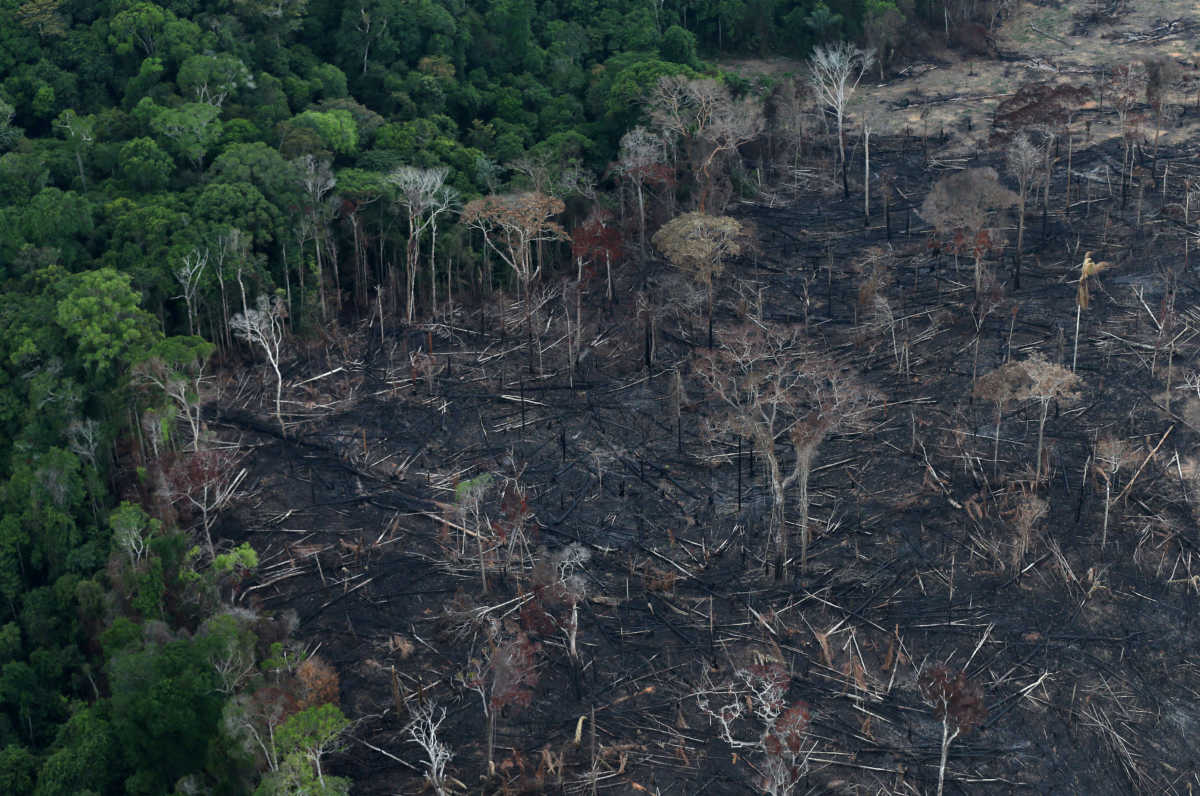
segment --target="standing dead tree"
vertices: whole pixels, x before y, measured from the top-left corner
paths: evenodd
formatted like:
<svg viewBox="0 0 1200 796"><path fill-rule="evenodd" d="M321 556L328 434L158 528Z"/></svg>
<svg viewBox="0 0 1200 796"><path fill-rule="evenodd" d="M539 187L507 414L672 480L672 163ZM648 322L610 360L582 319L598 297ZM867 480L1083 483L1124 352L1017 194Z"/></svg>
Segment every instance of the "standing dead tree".
<svg viewBox="0 0 1200 796"><path fill-rule="evenodd" d="M1034 132L1045 137L1040 149L1043 159L1042 170L1043 188L1043 233L1044 237L1051 178L1053 139L1065 132L1068 152L1067 161L1066 199L1064 206L1070 209L1071 165L1073 150L1072 117L1092 95L1092 91L1085 87L1039 83L1030 83L1022 86L1011 96L998 104L993 119L993 128L990 138L992 145L1001 145L1016 136ZM1020 262L1018 258L1018 270L1014 285L1019 288L1019 270ZM1035 191L1031 183L1025 190Z"/></svg>
<svg viewBox="0 0 1200 796"><path fill-rule="evenodd" d="M485 196L468 203L462 211L462 219L470 227L481 231L486 246L511 268L519 283L521 299L525 302L525 315L530 371L534 369L532 318L533 307L531 289L540 275L542 264L533 257L534 243L569 239L567 233L552 217L564 211L565 205L561 199L537 192Z"/></svg>
<svg viewBox="0 0 1200 796"><path fill-rule="evenodd" d="M711 216L701 212L691 212L677 217L659 229L652 240L656 248L677 268L705 287L707 295L708 344L711 349L713 342L713 309L715 280L722 272L728 259L741 253L745 237L744 229L740 222L727 216Z"/></svg>
<svg viewBox="0 0 1200 796"><path fill-rule="evenodd" d="M443 167L427 169L403 166L392 171L387 179L399 192L398 202L406 209L409 233L406 248L406 321L412 324L415 312L415 285L420 256L420 240L425 230L431 229L432 243L429 266L430 282L430 314L435 313L437 297L436 284L436 222L438 216L449 211L457 202L457 193L444 184L449 170Z"/></svg>
<svg viewBox="0 0 1200 796"><path fill-rule="evenodd" d="M1026 213L1026 204L1042 158L1042 153L1030 140L1027 134L1021 134L1013 140L1007 151L1006 164L1008 171L1018 182L1017 202L1018 212L1018 227L1017 246L1015 255L1019 264L1022 255Z"/></svg>
<svg viewBox="0 0 1200 796"><path fill-rule="evenodd" d="M765 120L761 104L750 98L734 100L726 86L713 79L690 79L683 76L664 76L651 93L647 102L654 125L670 139L680 141L691 160L693 173L698 175L699 187L698 207L704 213L710 204L724 204L714 201L715 168L722 158L732 155L741 145L758 137L764 128Z"/></svg>
<svg viewBox="0 0 1200 796"><path fill-rule="evenodd" d="M1093 472L1104 481L1105 495L1101 550L1105 549L1110 518L1111 508L1113 504L1112 493L1118 474L1122 468L1133 463L1135 459L1133 447L1125 440L1115 436L1104 436L1095 443Z"/></svg>
<svg viewBox="0 0 1200 796"><path fill-rule="evenodd" d="M741 750L758 751L762 757L760 787L770 796L786 796L793 793L809 769L809 759L816 746L809 734L811 715L807 704L799 700L789 703L786 696L792 679L779 663L757 663L735 671L732 680L719 684L712 683L705 674L703 685L694 694L699 710L718 728L721 737L735 755ZM738 737L747 723L751 730L762 727L757 737Z"/></svg>
<svg viewBox="0 0 1200 796"><path fill-rule="evenodd" d="M986 719L987 713L982 690L978 685L969 681L965 673L961 671L953 675L945 666L937 666L923 672L917 681L922 696L933 709L936 717L942 722L942 735L937 794L942 796L949 747L954 740L978 726Z"/></svg>
<svg viewBox="0 0 1200 796"><path fill-rule="evenodd" d="M242 484L247 475L246 468L238 468L239 457L236 451L220 448L201 450L181 456L170 461L165 473L167 496L172 504L180 504L197 519L210 558L216 558L212 530L220 513L239 497Z"/></svg>
<svg viewBox="0 0 1200 796"><path fill-rule="evenodd" d="M281 366L281 358L286 310L283 300L279 297L270 298L259 294L256 309L247 309L242 313L238 313L231 318L230 325L235 335L251 345L262 349L275 375L275 413L281 429L281 433L286 437L286 428L282 417L281 404L282 381Z"/></svg>
<svg viewBox="0 0 1200 796"><path fill-rule="evenodd" d="M1120 125L1123 145L1122 173L1121 177L1122 195L1122 209L1125 206L1133 162L1132 154L1137 137L1137 130L1140 120L1134 112L1141 100L1146 87L1146 74L1144 64L1133 61L1114 68L1110 88Z"/></svg>
<svg viewBox="0 0 1200 796"><path fill-rule="evenodd" d="M838 145L838 163L841 168L844 196L849 196L843 124L846 109L861 80L874 61L874 51L862 50L847 42L839 42L816 47L809 59L809 82L820 102L834 112Z"/></svg>
<svg viewBox="0 0 1200 796"><path fill-rule="evenodd" d="M180 265L176 270L174 274L183 291L177 298L182 298L185 302L188 321L188 335L196 335L196 319L198 312L198 291L203 273L208 263L209 255L208 249L201 250L198 246L194 248L184 256Z"/></svg>
<svg viewBox="0 0 1200 796"><path fill-rule="evenodd" d="M149 358L135 367L135 378L157 388L176 405L178 416L184 419L190 430L192 452L199 451L203 425L201 417L201 391L204 380L204 367L215 346L197 337L171 337L159 343Z"/></svg>
<svg viewBox="0 0 1200 796"><path fill-rule="evenodd" d="M586 279L584 271L585 265L593 267L603 262L605 270L605 297L611 303L614 299L612 268L613 264L621 259L623 252L620 230L611 212L597 205L581 225L576 227L571 235L572 253L576 260L577 268L577 281L581 286Z"/></svg>
<svg viewBox="0 0 1200 796"><path fill-rule="evenodd" d="M446 717L446 708L439 708L436 702L422 700L411 712L411 719L405 730L409 741L419 746L425 753L426 779L436 796L444 796L449 792L445 770L446 765L453 757L453 753L449 746L439 737L439 730Z"/></svg>
<svg viewBox="0 0 1200 796"><path fill-rule="evenodd" d="M957 171L936 182L919 210L920 216L933 225L942 238L966 243L973 248L975 264L975 289L978 296L983 284L982 256L1001 238L998 231L987 231L994 214L1017 204L1019 196L999 183L997 172L990 167Z"/></svg>
<svg viewBox="0 0 1200 796"><path fill-rule="evenodd" d="M1021 364L1029 381L1013 396L1019 400L1036 400L1040 405L1040 411L1035 472L1035 485L1041 482L1044 429L1050 402L1059 399L1074 399L1080 397L1074 389L1079 382L1078 376L1060 365L1048 361L1039 353L1034 353Z"/></svg>
<svg viewBox="0 0 1200 796"><path fill-rule="evenodd" d="M715 432L748 437L762 459L771 496L770 537L777 547L776 574L781 576L788 563L789 548L785 514L788 489L797 486L801 536L801 570L806 570L809 541L809 477L819 446L830 433L865 414L878 395L831 359L817 352L798 328L759 321L719 333L719 346L697 354L694 364L696 375L720 408L708 421ZM790 472L785 474L780 443L789 441L794 459Z"/></svg>
<svg viewBox="0 0 1200 796"><path fill-rule="evenodd" d="M322 254L329 231L329 225L335 210L326 198L337 183L329 162L318 160L310 154L293 161L298 173L298 179L306 198L305 216L300 230L302 243L310 239L313 243L322 316L326 317L328 311L325 294L325 284ZM303 267L301 267L301 290L303 291Z"/></svg>
<svg viewBox="0 0 1200 796"><path fill-rule="evenodd" d="M1021 391L1027 388L1029 379L1023 367L1016 362L1009 362L979 378L973 392L974 397L985 399L994 403L996 410L996 423L993 452L993 477L997 474L998 451L1004 404L1015 398Z"/></svg>
<svg viewBox="0 0 1200 796"><path fill-rule="evenodd" d="M637 126L622 136L616 170L633 187L636 198L638 211L638 228L639 252L641 256L645 257L645 234L646 226L645 187L649 183L666 181L668 167L666 163L666 147L662 137L641 126Z"/></svg>

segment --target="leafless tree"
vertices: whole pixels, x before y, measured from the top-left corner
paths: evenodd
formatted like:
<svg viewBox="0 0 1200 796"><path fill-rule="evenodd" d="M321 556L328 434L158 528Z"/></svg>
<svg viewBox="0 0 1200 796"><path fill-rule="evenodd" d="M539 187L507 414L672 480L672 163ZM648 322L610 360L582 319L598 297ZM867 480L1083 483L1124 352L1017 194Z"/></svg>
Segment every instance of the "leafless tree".
<svg viewBox="0 0 1200 796"><path fill-rule="evenodd" d="M444 796L448 793L445 770L446 765L453 757L452 750L438 737L439 730L446 717L446 710L432 701L422 701L411 713L411 719L405 730L411 742L417 744L425 753L426 779L437 796Z"/></svg>
<svg viewBox="0 0 1200 796"><path fill-rule="evenodd" d="M199 523L210 558L215 558L215 546L212 535L212 530L221 511L230 505L237 496L247 473L245 468L237 468L238 457L227 449L216 448L201 450L184 456L175 462L166 475L166 486L171 503L183 503L199 516Z"/></svg>
<svg viewBox="0 0 1200 796"><path fill-rule="evenodd" d="M208 262L209 254L207 248L202 251L199 247L195 247L184 256L180 266L175 272L176 279L180 284L183 291L178 298L182 298L185 302L188 319L188 335L196 334L195 325L197 294L201 278Z"/></svg>
<svg viewBox="0 0 1200 796"><path fill-rule="evenodd" d="M1145 68L1141 62L1133 61L1114 68L1110 87L1114 107L1118 115L1124 147L1122 165L1122 206L1123 208L1132 164L1131 154L1135 138L1133 128L1134 111L1140 101L1147 82Z"/></svg>
<svg viewBox="0 0 1200 796"><path fill-rule="evenodd" d="M647 180L666 168L666 147L661 137L641 126L637 126L625 134L621 139L617 170L633 186L637 200L639 225L639 249L643 256L645 252L645 236L646 220L644 191Z"/></svg>
<svg viewBox="0 0 1200 796"><path fill-rule="evenodd" d="M565 161L550 150L541 150L536 154L526 154L506 164L511 171L522 176L532 191L564 199L573 196L581 196L589 199L594 198L595 192L594 176L590 171L584 168L573 158Z"/></svg>
<svg viewBox="0 0 1200 796"><path fill-rule="evenodd" d="M259 295L256 308L235 315L230 321L234 334L251 345L262 349L275 375L275 410L282 434L286 437L286 428L282 417L281 402L282 383L281 364L282 347L284 336L283 321L287 311L280 297L269 298L265 295Z"/></svg>
<svg viewBox="0 0 1200 796"><path fill-rule="evenodd" d="M1095 473L1105 482L1105 493L1104 514L1102 530L1102 551L1106 544L1112 501L1111 497L1113 488L1120 470L1135 460L1133 447L1125 440L1111 436L1104 436L1096 442L1093 468Z"/></svg>
<svg viewBox="0 0 1200 796"><path fill-rule="evenodd" d="M530 369L533 370L533 345L531 288L540 275L542 265L533 258L533 245L541 241L565 240L568 236L563 228L551 218L566 209L562 199L535 192L499 195L489 195L468 203L463 209L462 219L470 227L481 231L486 246L511 268L519 283L525 310Z"/></svg>
<svg viewBox="0 0 1200 796"><path fill-rule="evenodd" d="M847 42L838 42L833 44L817 46L809 59L809 82L820 102L833 111L835 118L839 158L838 162L842 169L844 193L848 196L848 184L846 171L843 123L845 111L861 80L874 61L874 51L862 50Z"/></svg>
<svg viewBox="0 0 1200 796"><path fill-rule="evenodd" d="M1013 140L1007 151L1006 164L1008 171L1018 182L1017 202L1018 212L1018 231L1016 257L1020 260L1023 252L1023 236L1025 225L1026 205L1030 190L1033 185L1043 154L1030 140L1027 134L1022 133Z"/></svg>
<svg viewBox="0 0 1200 796"><path fill-rule="evenodd" d="M656 248L677 268L687 274L706 289L709 345L712 346L712 329L714 282L724 269L727 259L741 253L745 235L743 227L738 220L725 216L711 216L701 212L690 212L677 217L658 230L652 240Z"/></svg>
<svg viewBox="0 0 1200 796"><path fill-rule="evenodd" d="M937 796L942 796L949 748L953 741L982 723L987 718L987 710L983 700L983 692L979 686L969 680L964 672L960 671L953 675L946 666L937 666L923 671L918 680L918 686L922 696L933 709L937 718L941 720L942 728L941 757L939 767Z"/></svg>
<svg viewBox="0 0 1200 796"><path fill-rule="evenodd" d="M946 239L957 239L973 249L975 262L975 291L979 294L983 284L982 259L987 250L996 244L998 233L989 232L988 228L995 213L1017 204L1018 196L1002 185L995 170L991 168L978 168L957 171L939 180L933 187L922 204L918 213Z"/></svg>
<svg viewBox="0 0 1200 796"><path fill-rule="evenodd" d="M186 361L177 361L169 363L158 357L152 357L135 367L135 378L158 389L176 405L178 415L187 423L191 437L191 451L199 451L202 427L201 408L201 390L205 380L204 369L211 346L204 342L205 348L196 348L192 357Z"/></svg>
<svg viewBox="0 0 1200 796"><path fill-rule="evenodd" d="M1050 402L1057 399L1074 399L1080 397L1074 389L1079 383L1078 376L1060 365L1047 361L1040 353L1035 353L1021 363L1029 380L1014 397L1020 400L1036 400L1040 405L1040 412L1035 474L1035 483L1040 483L1044 430Z"/></svg>
<svg viewBox="0 0 1200 796"><path fill-rule="evenodd" d="M758 137L764 128L765 120L761 105L758 101L749 98L734 100L726 86L712 79L691 79L677 75L662 77L649 97L648 104L653 124L671 139L681 141L685 150L691 153L693 170L699 177L699 210L705 212L713 196L713 170L719 158L735 153L741 145Z"/></svg>
<svg viewBox="0 0 1200 796"><path fill-rule="evenodd" d="M314 247L319 293L323 317L327 317L328 311L325 295L322 254L325 239L328 234L328 226L333 216L332 209L325 200L336 184L329 162L319 160L311 155L305 155L295 161L299 176L299 181L307 199L304 221L305 240L311 239Z"/></svg>
<svg viewBox="0 0 1200 796"><path fill-rule="evenodd" d="M719 333L717 347L696 355L695 372L709 394L717 401L722 410L710 419L715 429L748 438L763 459L772 500L771 532L778 549L778 575L787 566L789 549L785 518L787 491L796 485L800 514L802 571L806 569L809 538L809 476L819 446L832 431L863 415L879 395L834 361L817 352L798 328L757 321ZM785 440L790 442L794 459L790 473L785 474L779 444Z"/></svg>
<svg viewBox="0 0 1200 796"><path fill-rule="evenodd" d="M880 120L877 114L870 110L864 110L862 117L862 132L864 148L864 181L863 185L864 197L864 226L870 226L870 140L871 136L879 126Z"/></svg>
<svg viewBox="0 0 1200 796"><path fill-rule="evenodd" d="M389 21L388 15L382 14L376 19L364 8L360 8L360 18L354 29L362 36L362 45L361 74L365 75L368 69L370 48L373 42L381 38L385 34Z"/></svg>
<svg viewBox="0 0 1200 796"><path fill-rule="evenodd" d="M994 402L996 410L996 422L993 453L993 475L997 473L998 451L1004 404L1013 399L1027 387L1029 376L1019 363L1009 362L977 379L973 396Z"/></svg>
<svg viewBox="0 0 1200 796"><path fill-rule="evenodd" d="M403 165L391 172L387 180L399 190L399 202L407 211L409 233L406 250L406 262L407 296L406 319L408 323L413 323L415 312L415 286L420 254L420 239L426 229L431 229L432 243L429 268L430 274L430 308L431 316L436 310L436 222L439 215L449 212L458 202L457 192L444 184L449 169L443 167L424 169Z"/></svg>
<svg viewBox="0 0 1200 796"><path fill-rule="evenodd" d="M753 664L735 671L731 681L713 684L706 673L703 677L703 683L694 694L699 710L717 726L721 737L735 754L740 750L753 750L762 754L762 789L770 796L786 796L792 793L808 770L810 757L816 746L809 737L810 713L807 705L799 700L789 705L786 696L791 677L779 664ZM750 731L758 730L758 736L752 740L741 737L744 724L750 724Z"/></svg>

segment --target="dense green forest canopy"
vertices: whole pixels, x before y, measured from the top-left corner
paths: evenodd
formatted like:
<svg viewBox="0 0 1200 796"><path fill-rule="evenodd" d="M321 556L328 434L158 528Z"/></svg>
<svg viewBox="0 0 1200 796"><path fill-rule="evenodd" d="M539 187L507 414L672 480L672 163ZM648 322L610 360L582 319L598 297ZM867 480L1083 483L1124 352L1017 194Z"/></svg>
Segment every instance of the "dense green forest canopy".
<svg viewBox="0 0 1200 796"><path fill-rule="evenodd" d="M311 770L312 752L341 727L329 710L337 691L297 702L297 682L320 680L288 640L287 622L228 609L228 597L255 563L253 552L185 535L180 527L211 529L213 474L237 471L202 439L197 389L210 353L257 352L250 321L303 335L313 322L369 313L373 302L410 321L446 292L506 276L502 263L484 273L483 245L447 212L483 195L524 189L566 197L569 228L589 217L596 192L624 173L637 185L674 183L655 171L654 146L627 152L625 172L611 167L626 133L647 120L643 99L664 75L717 77L735 97L768 89L722 76L708 61L721 54L805 56L815 44L847 38L890 51L905 20L942 19L941 3L876 0L374 0L351 4L332 0L0 0L0 500L0 792L13 793L167 793L187 779L221 793L244 793L265 773L259 792L343 792L346 784ZM591 213L593 238L576 243L579 252L616 251ZM270 716L291 715L292 729L261 742Z"/></svg>

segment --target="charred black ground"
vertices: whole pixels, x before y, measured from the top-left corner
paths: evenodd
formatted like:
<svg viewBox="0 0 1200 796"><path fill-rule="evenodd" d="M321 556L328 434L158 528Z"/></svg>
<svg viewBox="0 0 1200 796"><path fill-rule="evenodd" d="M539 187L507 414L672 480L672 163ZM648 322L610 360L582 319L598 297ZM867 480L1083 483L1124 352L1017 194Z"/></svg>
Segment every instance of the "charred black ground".
<svg viewBox="0 0 1200 796"><path fill-rule="evenodd" d="M999 153L941 162L917 136L872 140L873 158L895 178L889 230L878 200L864 229L861 192L846 199L832 182L779 190L780 204L738 203L729 212L757 230L757 249L726 269L718 296L716 328L739 323L752 297L761 295L766 318L808 326L808 335L887 397L866 430L835 436L821 447L812 482L814 543L810 571L778 579L764 554L765 491L748 442L700 434L707 399L689 375L691 353L707 343L702 315L680 311L678 276L662 262L619 268L613 305L598 279L584 295L583 357L571 383L563 339L563 298L552 291L540 308L540 373L529 373L521 305L495 298L420 329L366 328L343 343L295 358L289 371L290 435L282 440L256 397L211 408L216 423L250 443L254 495L225 526L226 536L251 540L264 561L259 580L240 595L244 604L298 612L299 634L339 669L346 713L359 721L334 766L367 794L423 792L421 752L403 733L413 700L433 700L449 710L442 737L455 752L447 771L471 792L759 793L756 752L730 749L697 705L696 693L750 665L775 664L787 672L787 699L808 703L812 753L798 791L820 793L935 792L943 726L917 687L921 672L942 663L981 686L988 717L949 748L947 793L1186 793L1199 782L1193 740L1200 731L1200 678L1193 615L1200 584L1192 457L1200 395L1184 387L1195 366L1197 277L1184 243L1195 231L1182 217L1184 177L1200 175L1195 150L1162 148L1121 202L1121 143L1087 144L1076 135L1069 209L1064 168L1055 168L1046 215L1032 199L1018 287L1012 245L984 259L1000 285L982 307L973 287L972 256L930 246L931 228L915 212L932 184L954 167L1004 166ZM575 664L566 652L566 605L536 591L536 573L489 569L485 595L476 563L446 553L457 546L454 485L485 472L519 483L528 511L496 500L486 508L498 523L527 519L535 560L547 561L572 542L588 549ZM972 398L972 378L1034 352L1071 367L1077 281L1085 250L1113 264L1093 285L1091 306L1082 313L1078 357L1080 399L1052 403L1046 429L1049 477L1033 484L1038 408L1032 401L1005 404L994 472L995 404ZM496 775L486 776L486 721L469 672L484 657L487 619L537 645L537 682L528 705L507 707L497 720ZM1100 547L1105 491L1095 463L1096 439L1108 435L1125 440L1133 453L1115 478L1107 545ZM1013 556L1020 514L1032 494L1048 503L1023 556ZM549 622L522 613L524 601L544 601ZM656 344L648 366L646 320L654 315Z"/></svg>

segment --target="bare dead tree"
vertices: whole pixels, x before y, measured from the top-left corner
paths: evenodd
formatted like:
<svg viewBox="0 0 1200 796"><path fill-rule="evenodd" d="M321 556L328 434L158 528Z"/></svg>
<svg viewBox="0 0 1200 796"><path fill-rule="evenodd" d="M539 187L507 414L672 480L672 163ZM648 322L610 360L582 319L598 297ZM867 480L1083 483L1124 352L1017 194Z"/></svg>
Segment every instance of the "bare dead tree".
<svg viewBox="0 0 1200 796"><path fill-rule="evenodd" d="M1027 134L1022 134L1013 139L1007 151L1006 162L1007 170L1017 181L1018 230L1016 256L1019 263L1023 253L1023 238L1025 226L1026 206L1028 197L1042 159L1042 153L1030 140Z"/></svg>
<svg viewBox="0 0 1200 796"><path fill-rule="evenodd" d="M694 695L699 709L718 729L720 736L733 752L756 751L762 756L762 790L771 796L789 796L809 770L809 759L816 746L809 733L811 715L807 704L802 701L788 702L786 697L791 677L779 664L756 663L736 670L731 680L714 684L706 673ZM743 733L757 731L757 736L747 740Z"/></svg>
<svg viewBox="0 0 1200 796"><path fill-rule="evenodd" d="M993 452L993 477L997 474L998 451L1004 404L1013 399L1026 388L1029 378L1023 367L1019 363L1009 362L981 377L977 381L973 393L975 397L985 399L994 403L996 410L996 423Z"/></svg>
<svg viewBox="0 0 1200 796"><path fill-rule="evenodd" d="M176 405L178 416L184 419L189 428L191 437L191 451L199 451L202 428L201 407L201 392L205 377L204 373L206 362L213 349L213 345L198 338L184 338L185 342L178 342L180 338L172 338L171 343L163 343L153 356L137 365L134 370L135 379L155 387Z"/></svg>
<svg viewBox="0 0 1200 796"><path fill-rule="evenodd" d="M247 474L246 468L237 468L238 456L226 448L201 449L175 462L166 475L168 495L172 503L184 502L199 519L199 524L210 558L215 558L215 545L211 533L219 514L234 501Z"/></svg>
<svg viewBox="0 0 1200 796"><path fill-rule="evenodd" d="M861 80L874 61L874 51L862 50L847 42L838 42L833 44L817 46L809 59L809 81L819 101L834 112L838 145L838 163L842 171L844 195L849 196L846 168L843 122L846 109Z"/></svg>
<svg viewBox="0 0 1200 796"><path fill-rule="evenodd" d="M695 372L708 393L716 400L721 410L709 419L715 429L749 438L766 465L766 475L772 499L771 534L778 550L777 575L781 575L788 562L789 548L785 517L787 491L797 486L801 534L801 569L806 571L809 540L809 476L818 448L830 433L864 414L879 395L834 361L817 352L798 328L759 321L721 332L718 336L718 347L696 354ZM788 441L794 457L790 473L784 472L779 444Z"/></svg>
<svg viewBox="0 0 1200 796"><path fill-rule="evenodd" d="M713 169L720 158L735 153L740 146L758 137L764 128L765 119L760 102L749 98L734 100L726 86L712 79L692 79L677 75L662 77L647 102L653 124L667 136L682 143L684 150L691 154L693 171L699 176L699 210L705 212L713 196Z"/></svg>
<svg viewBox="0 0 1200 796"><path fill-rule="evenodd" d="M1123 144L1122 175L1122 207L1124 207L1132 164L1131 155L1135 139L1133 126L1134 112L1146 87L1146 75L1144 65L1139 62L1132 61L1114 68L1110 88L1114 107L1118 115Z"/></svg>
<svg viewBox="0 0 1200 796"><path fill-rule="evenodd" d="M969 244L974 249L975 269L975 289L978 296L983 284L982 255L995 244L999 234L985 233L995 213L1018 204L1018 196L999 182L997 172L990 167L957 171L939 180L933 187L922 204L918 214L927 221L946 239L957 238Z"/></svg>
<svg viewBox="0 0 1200 796"><path fill-rule="evenodd" d="M446 717L446 710L438 706L436 702L422 700L411 712L411 719L405 730L410 742L417 744L425 753L426 779L437 796L444 796L448 793L445 769L446 765L453 757L453 751L439 738L439 730Z"/></svg>
<svg viewBox="0 0 1200 796"><path fill-rule="evenodd" d="M563 227L551 219L566 209L562 199L535 192L499 195L489 195L468 203L462 211L462 219L470 227L481 231L486 246L510 267L517 279L524 302L530 370L533 370L533 344L531 288L540 275L542 265L533 258L533 244L543 241L567 240L568 236Z"/></svg>
<svg viewBox="0 0 1200 796"><path fill-rule="evenodd" d="M655 233L652 242L668 261L706 289L709 348L713 343L713 315L714 281L722 272L728 259L741 253L745 237L744 229L740 221L726 216L711 216L701 212L691 212L677 217L663 226Z"/></svg>
<svg viewBox="0 0 1200 796"><path fill-rule="evenodd" d="M299 177L299 181L307 199L305 219L307 238L311 237L314 247L319 293L323 317L327 317L328 311L325 295L322 252L325 248L324 241L328 234L328 226L333 216L332 209L326 199L336 184L336 180L331 169L331 164L327 161L320 161L311 155L305 155L295 161Z"/></svg>
<svg viewBox="0 0 1200 796"><path fill-rule="evenodd" d="M456 192L444 185L448 170L444 167L425 169L402 165L388 174L388 180L398 191L398 202L406 209L408 224L408 238L406 248L406 319L411 325L415 316L415 287L420 255L420 240L425 230L435 226L438 215L449 211L458 198ZM432 315L436 308L436 275L435 268L436 238L435 236L430 259L430 309Z"/></svg>
<svg viewBox="0 0 1200 796"><path fill-rule="evenodd" d="M1040 406L1040 412L1035 474L1035 483L1040 483L1044 430L1050 402L1057 399L1074 399L1080 397L1074 389L1079 383L1078 376L1060 365L1047 361L1040 353L1035 353L1021 363L1029 380L1017 393L1014 397L1020 400L1037 400Z"/></svg>
<svg viewBox="0 0 1200 796"><path fill-rule="evenodd" d="M251 345L262 349L275 375L275 413L281 429L281 433L286 437L286 428L282 417L281 404L282 381L281 366L281 358L284 335L283 321L286 316L286 308L281 298L277 297L272 299L260 294L257 300L257 307L235 315L230 321L234 334Z"/></svg>
<svg viewBox="0 0 1200 796"><path fill-rule="evenodd" d="M648 179L656 177L660 179L662 170L666 169L666 146L661 136L641 126L637 126L622 136L616 169L634 188L638 209L639 252L645 256L645 231L646 227L645 188Z"/></svg>
<svg viewBox="0 0 1200 796"><path fill-rule="evenodd" d="M918 680L918 686L922 696L933 709L936 717L942 721L941 755L938 774L938 796L942 796L949 747L958 737L969 732L983 722L987 716L982 689L967 678L965 672L960 671L953 675L946 666L937 666L923 671Z"/></svg>
<svg viewBox="0 0 1200 796"><path fill-rule="evenodd" d="M563 199L573 196L582 196L586 198L594 198L594 176L574 158L564 160L551 150L540 150L534 154L526 154L506 164L507 168L523 178L530 190Z"/></svg>
<svg viewBox="0 0 1200 796"><path fill-rule="evenodd" d="M184 300L188 318L188 335L196 334L195 321L197 310L197 296L200 280L207 265L209 257L208 248L202 251L199 247L195 247L184 256L179 268L175 269L175 276L183 291L181 295L177 297Z"/></svg>

